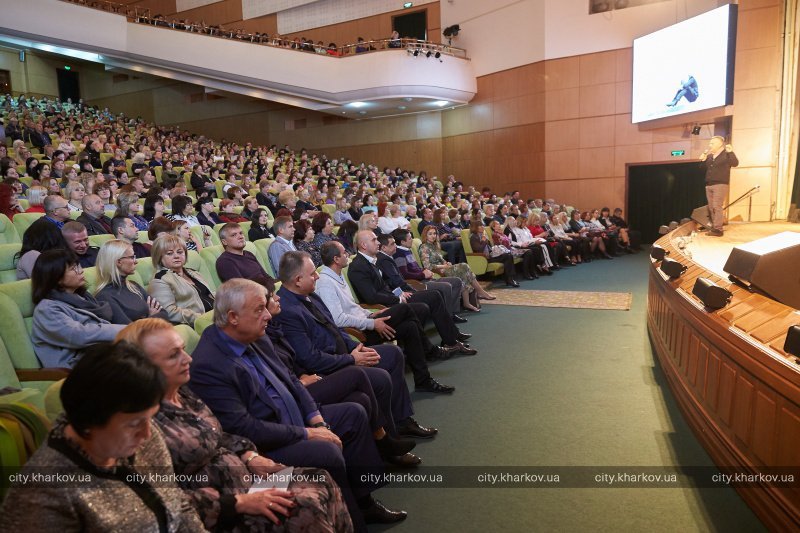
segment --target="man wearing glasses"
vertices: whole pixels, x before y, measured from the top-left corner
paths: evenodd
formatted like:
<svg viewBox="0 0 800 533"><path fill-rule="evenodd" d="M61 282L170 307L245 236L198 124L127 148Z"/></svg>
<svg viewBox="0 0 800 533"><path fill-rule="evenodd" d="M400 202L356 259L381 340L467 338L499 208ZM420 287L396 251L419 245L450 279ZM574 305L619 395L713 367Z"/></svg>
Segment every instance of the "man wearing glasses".
<svg viewBox="0 0 800 533"><path fill-rule="evenodd" d="M48 195L43 202L43 207L45 211L45 218L56 225L59 229L63 228L65 224L70 218L70 213L67 200L61 196L55 195Z"/></svg>

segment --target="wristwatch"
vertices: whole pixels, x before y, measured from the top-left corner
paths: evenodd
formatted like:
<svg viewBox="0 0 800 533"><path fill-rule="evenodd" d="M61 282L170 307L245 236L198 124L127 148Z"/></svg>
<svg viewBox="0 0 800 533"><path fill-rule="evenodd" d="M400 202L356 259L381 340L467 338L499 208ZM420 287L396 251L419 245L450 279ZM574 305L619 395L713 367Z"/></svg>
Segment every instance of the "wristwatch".
<svg viewBox="0 0 800 533"><path fill-rule="evenodd" d="M317 423L312 425L311 427L314 428L318 428L323 427L328 430L331 430L331 426L326 422L319 422Z"/></svg>
<svg viewBox="0 0 800 533"><path fill-rule="evenodd" d="M244 461L245 466L246 466L250 465L248 464L256 457L261 455L257 452L253 452L248 459Z"/></svg>

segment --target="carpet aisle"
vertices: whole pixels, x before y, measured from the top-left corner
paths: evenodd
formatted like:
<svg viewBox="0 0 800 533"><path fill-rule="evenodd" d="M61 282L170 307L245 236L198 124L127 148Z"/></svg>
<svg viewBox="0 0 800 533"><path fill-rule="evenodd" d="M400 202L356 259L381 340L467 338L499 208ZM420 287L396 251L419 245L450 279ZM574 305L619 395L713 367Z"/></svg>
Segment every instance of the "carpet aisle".
<svg viewBox="0 0 800 533"><path fill-rule="evenodd" d="M471 342L480 354L432 364L432 376L458 389L450 398L414 393L417 421L439 427L440 435L430 442L420 441L415 451L427 466L456 472L463 467L535 466L556 467L611 466L640 467L714 465L682 418L650 346L646 331L647 256L646 252L562 270L553 276L522 282L524 289L633 292L631 311L617 311L485 305L480 314L468 314L469 322L461 330L475 334ZM435 488L384 488L375 495L390 506L409 510L409 519L395 527L371 527L375 531L622 531L759 531L765 528L733 489L651 488L455 488L446 486Z"/></svg>

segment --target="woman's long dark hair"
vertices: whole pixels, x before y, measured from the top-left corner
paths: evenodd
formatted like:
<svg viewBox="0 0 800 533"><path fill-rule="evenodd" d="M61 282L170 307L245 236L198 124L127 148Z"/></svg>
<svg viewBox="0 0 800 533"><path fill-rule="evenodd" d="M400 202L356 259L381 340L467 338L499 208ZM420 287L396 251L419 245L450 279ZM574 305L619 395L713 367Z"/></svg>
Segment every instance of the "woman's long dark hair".
<svg viewBox="0 0 800 533"><path fill-rule="evenodd" d="M22 239L22 245L20 250L15 256L15 262L19 260L23 255L29 251L35 250L40 252L53 249L65 249L67 247L60 229L54 224L43 217L33 222L29 228L24 233Z"/></svg>
<svg viewBox="0 0 800 533"><path fill-rule="evenodd" d="M60 290L60 283L67 269L72 267L78 263L76 255L72 251L65 249L51 249L43 252L37 259L33 268L31 277L32 291L32 300L35 306L44 299L54 290ZM75 292L82 295L86 291L85 287Z"/></svg>

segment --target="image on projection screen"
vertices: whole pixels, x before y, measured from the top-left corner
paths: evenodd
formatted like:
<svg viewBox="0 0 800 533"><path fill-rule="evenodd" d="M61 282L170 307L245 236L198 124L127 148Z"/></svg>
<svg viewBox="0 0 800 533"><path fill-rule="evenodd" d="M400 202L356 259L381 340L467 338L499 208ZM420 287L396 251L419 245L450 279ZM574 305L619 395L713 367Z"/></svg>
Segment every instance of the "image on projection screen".
<svg viewBox="0 0 800 533"><path fill-rule="evenodd" d="M729 39L735 39L735 20L730 15L735 6L727 5L634 40L633 47L632 123L636 123L730 104L727 96L733 92L728 85L732 83L733 47L729 45Z"/></svg>

